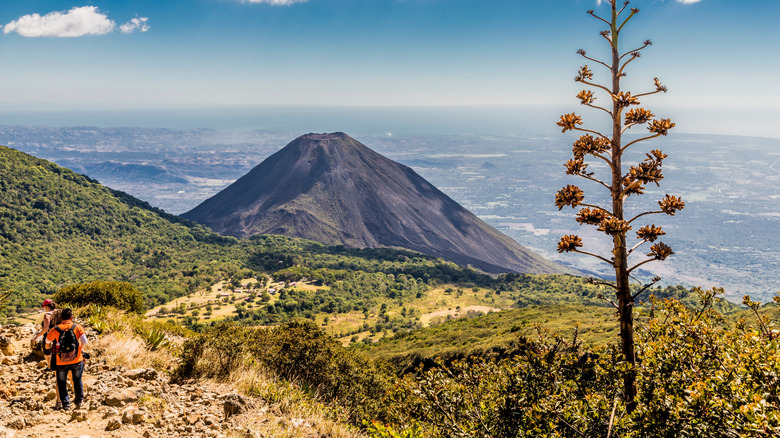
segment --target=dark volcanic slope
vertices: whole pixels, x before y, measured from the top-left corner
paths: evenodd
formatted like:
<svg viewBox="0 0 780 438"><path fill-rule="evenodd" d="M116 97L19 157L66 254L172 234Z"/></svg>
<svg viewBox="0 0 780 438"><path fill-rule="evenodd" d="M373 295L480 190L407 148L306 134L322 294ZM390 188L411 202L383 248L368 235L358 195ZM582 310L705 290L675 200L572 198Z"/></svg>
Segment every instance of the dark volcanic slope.
<svg viewBox="0 0 780 438"><path fill-rule="evenodd" d="M407 167L393 161L373 151L344 133L310 134L301 136L263 162L233 184L182 216L208 226L218 233L240 237L247 237L258 234L278 234L359 248L387 246L407 248L494 273L511 271L529 273L564 272L563 268L532 253L479 219Z"/></svg>

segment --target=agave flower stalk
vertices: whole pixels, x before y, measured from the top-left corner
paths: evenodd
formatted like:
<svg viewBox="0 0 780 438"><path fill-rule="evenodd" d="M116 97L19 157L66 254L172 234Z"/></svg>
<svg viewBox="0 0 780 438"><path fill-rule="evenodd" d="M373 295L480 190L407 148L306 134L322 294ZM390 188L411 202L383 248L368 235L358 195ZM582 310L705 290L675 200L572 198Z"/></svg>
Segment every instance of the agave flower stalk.
<svg viewBox="0 0 780 438"><path fill-rule="evenodd" d="M587 87L576 96L582 105L607 114L611 123L611 136L585 127L583 118L574 112L562 115L558 124L563 132L576 131L583 133L574 143L572 150L574 158L566 163L567 174L578 176L597 183L610 192L611 205L601 206L585 203L585 191L574 185L567 185L556 194L555 202L559 210L566 206L574 208L581 207L576 219L582 225L594 226L612 240L612 254L605 256L583 250L584 244L579 236L569 235L562 237L558 245L558 252L574 252L595 257L611 266L615 273L615 282L591 280L614 289L616 300L607 299L617 308L619 316L621 349L628 366L624 376L624 400L629 413L636 408L636 386L633 308L635 298L661 279L655 276L649 284L640 285L639 292L632 295L631 288L632 272L644 264L658 260L664 260L674 253L670 247L657 239L667 233L653 224L640 227L635 231L638 242L629 248L626 237L638 218L653 214L673 215L684 208L685 204L679 197L667 194L659 203L659 210L641 212L629 218L625 217L624 204L631 195L642 195L647 184L659 185L664 176L662 172L663 160L668 156L656 148L646 154L647 158L628 167L628 171L624 171L623 154L630 146L665 135L676 125L671 120L658 118L650 111L640 106L644 97L668 91L656 77L650 91L637 94L621 89L621 80L626 74L626 67L640 57L643 50L653 44L648 39L639 47L622 53L619 45L620 35L626 25L640 11L635 8L628 9L629 1L618 7L617 0L609 0L610 15L604 19L591 10L587 13L609 26L599 34L607 41L611 49L611 59L606 61L591 57L582 49L576 53L606 71L607 83L598 83L599 74L595 73L586 65L581 67L574 80ZM608 178L601 179L592 172L588 172L586 160L589 156L606 162L609 170ZM645 125L649 134L624 144L622 135L631 130ZM646 242L654 243L644 258L630 266L629 257ZM599 105L597 94L606 95L605 106Z"/></svg>

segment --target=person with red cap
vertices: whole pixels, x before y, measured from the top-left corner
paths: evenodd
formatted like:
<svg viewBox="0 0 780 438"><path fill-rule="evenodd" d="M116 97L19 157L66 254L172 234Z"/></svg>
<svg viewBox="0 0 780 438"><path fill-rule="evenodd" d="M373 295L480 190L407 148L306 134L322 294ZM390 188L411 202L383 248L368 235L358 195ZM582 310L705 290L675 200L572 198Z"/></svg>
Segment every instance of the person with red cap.
<svg viewBox="0 0 780 438"><path fill-rule="evenodd" d="M48 369L56 372L56 359L53 357L51 348L46 348L45 341L46 337L51 329L61 323L61 309L57 309L56 303L50 299L45 299L41 306L44 310L43 319L41 323L41 330L33 336L31 343L34 347L37 343L43 352L46 362L49 366ZM59 391L55 384L57 391L57 401L54 408L61 408L61 403L59 400Z"/></svg>
<svg viewBox="0 0 780 438"><path fill-rule="evenodd" d="M55 302L49 298L43 301L41 306L44 310L43 318L41 324L41 329L35 334L31 340L31 345L40 344L42 349L47 357L51 355L51 351L45 351L44 344L45 337L53 326L58 324L62 321L53 321L53 318L58 317L60 313Z"/></svg>
<svg viewBox="0 0 780 438"><path fill-rule="evenodd" d="M46 338L46 345L50 346L54 343L57 347L56 352L51 356L56 357L56 375L59 399L61 403L60 407L55 406L55 409L69 410L71 405L67 387L67 376L70 371L73 382L74 392L74 401L76 408L80 408L84 399L82 376L84 369L84 359L87 353L82 353L82 349L88 342L85 331L82 326L73 322L73 311L69 308L64 308L61 313L62 323L52 327Z"/></svg>

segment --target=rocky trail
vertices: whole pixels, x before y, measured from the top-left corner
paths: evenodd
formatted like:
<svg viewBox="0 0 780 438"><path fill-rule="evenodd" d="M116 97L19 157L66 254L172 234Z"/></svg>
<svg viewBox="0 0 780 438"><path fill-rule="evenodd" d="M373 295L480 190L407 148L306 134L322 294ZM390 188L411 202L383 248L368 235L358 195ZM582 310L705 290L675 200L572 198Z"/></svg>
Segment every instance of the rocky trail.
<svg viewBox="0 0 780 438"><path fill-rule="evenodd" d="M100 357L100 351L93 350L91 359L86 360L83 378L85 400L80 409L54 410L55 398L55 373L46 369L45 362L33 355L28 343L36 330L36 326L28 325L0 327L0 438L45 437L123 437L210 437L221 438L274 436L258 432L253 425L265 422L286 423L301 432L292 436L311 437L331 436L316 431L302 420L286 418L258 397L246 397L231 391L226 387L208 383L174 384L154 369L126 369L121 366L113 366ZM91 343L97 334L85 326ZM73 398L72 383L69 382L69 392Z"/></svg>

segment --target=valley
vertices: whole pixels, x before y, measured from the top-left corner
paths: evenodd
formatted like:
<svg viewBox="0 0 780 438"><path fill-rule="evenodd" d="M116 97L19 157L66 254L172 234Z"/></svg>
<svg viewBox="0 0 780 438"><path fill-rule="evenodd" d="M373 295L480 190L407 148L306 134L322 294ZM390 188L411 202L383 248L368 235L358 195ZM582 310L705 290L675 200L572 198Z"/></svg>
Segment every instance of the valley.
<svg viewBox="0 0 780 438"><path fill-rule="evenodd" d="M497 294L491 289L475 287L468 289L453 284L432 287L418 297L401 300L387 298L377 300L376 305L363 311L352 311L341 313L313 312L310 317L324 330L347 346L359 342L369 344L393 335L404 329L428 327L459 318L472 318L489 313L515 308L518 296L514 293ZM231 283L221 282L209 288L175 299L168 303L154 307L146 312L147 321L162 320L190 326L201 324L210 325L226 319L241 318L249 311L270 306L284 307L285 298L281 291L286 288L292 291L308 291L315 292L331 289L326 286L316 285L312 282L292 282L285 286L285 282L271 282L260 288L253 278L238 280L241 285L235 289ZM525 322L530 327L531 322Z"/></svg>

